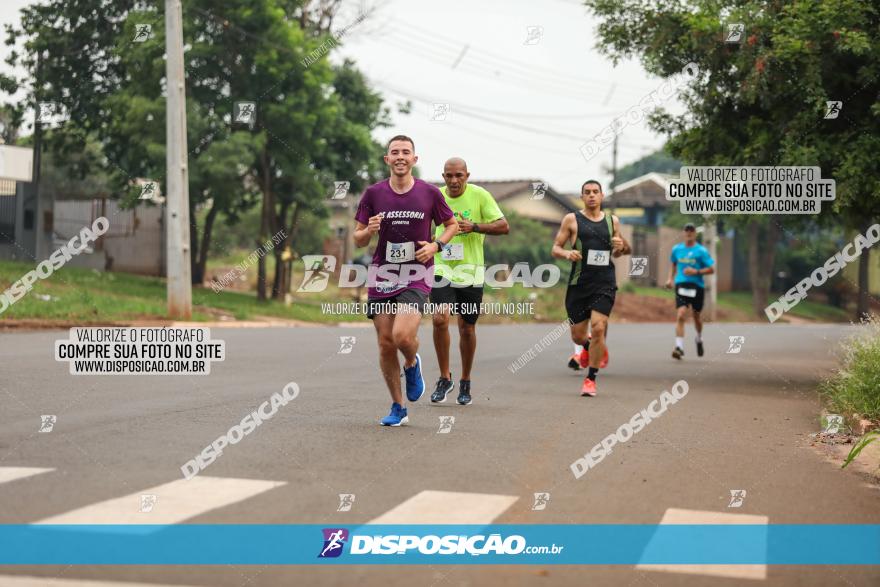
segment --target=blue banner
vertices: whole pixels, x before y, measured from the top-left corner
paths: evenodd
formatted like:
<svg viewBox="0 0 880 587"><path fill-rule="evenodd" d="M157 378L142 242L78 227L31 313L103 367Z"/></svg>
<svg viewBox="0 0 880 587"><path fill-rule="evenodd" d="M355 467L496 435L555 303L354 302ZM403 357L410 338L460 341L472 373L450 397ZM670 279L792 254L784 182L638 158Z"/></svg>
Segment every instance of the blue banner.
<svg viewBox="0 0 880 587"><path fill-rule="evenodd" d="M268 564L277 565L328 564L560 564L573 565L696 564L843 565L880 565L880 525L359 525L180 525L0 525L0 565L168 565Z"/></svg>

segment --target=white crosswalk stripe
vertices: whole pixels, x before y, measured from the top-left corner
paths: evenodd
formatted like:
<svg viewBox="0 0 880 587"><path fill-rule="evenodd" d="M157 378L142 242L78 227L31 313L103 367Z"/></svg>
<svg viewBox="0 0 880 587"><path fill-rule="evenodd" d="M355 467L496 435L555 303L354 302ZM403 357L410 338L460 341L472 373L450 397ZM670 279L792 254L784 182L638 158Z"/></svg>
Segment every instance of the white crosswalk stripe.
<svg viewBox="0 0 880 587"><path fill-rule="evenodd" d="M261 480L211 477L199 475L189 480L181 479L139 491L122 497L106 500L38 521L36 524L176 524L218 508L224 507L286 484L282 482ZM155 500L149 511L142 511L142 495L155 495Z"/></svg>
<svg viewBox="0 0 880 587"><path fill-rule="evenodd" d="M759 564L730 565L720 564L686 564L679 565L673 564L645 565L639 564L636 569L700 575L758 580L767 580L767 565ZM660 524L701 524L724 525L766 525L770 522L768 516L745 514L735 514L696 510L669 508L665 512Z"/></svg>
<svg viewBox="0 0 880 587"><path fill-rule="evenodd" d="M426 490L417 494L376 518L366 524L489 524L510 507L519 497L495 494L466 493Z"/></svg>
<svg viewBox="0 0 880 587"><path fill-rule="evenodd" d="M17 480L44 473L53 471L55 469L49 468L19 467L0 467L0 484L6 483Z"/></svg>

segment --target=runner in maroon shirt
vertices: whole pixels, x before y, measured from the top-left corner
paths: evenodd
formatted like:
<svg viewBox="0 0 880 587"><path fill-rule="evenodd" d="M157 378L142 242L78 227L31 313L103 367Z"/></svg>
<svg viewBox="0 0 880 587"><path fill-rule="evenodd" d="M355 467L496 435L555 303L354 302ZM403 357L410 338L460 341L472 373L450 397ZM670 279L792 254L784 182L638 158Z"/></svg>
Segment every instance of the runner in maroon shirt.
<svg viewBox="0 0 880 587"><path fill-rule="evenodd" d="M412 168L418 159L414 152L414 142L408 137L399 134L390 140L384 160L391 170L390 178L369 187L362 196L356 215L355 245L359 247L368 246L374 233L380 236L368 272L368 315L374 322L380 350L380 366L393 402L390 414L379 422L386 426L399 426L409 421L402 397L398 351L404 355L404 371L408 401L414 402L420 398L425 388L418 349L417 329L432 285L434 255L457 234L458 228L452 212L439 189L412 176ZM432 241L432 223L445 226L445 231L436 241Z"/></svg>

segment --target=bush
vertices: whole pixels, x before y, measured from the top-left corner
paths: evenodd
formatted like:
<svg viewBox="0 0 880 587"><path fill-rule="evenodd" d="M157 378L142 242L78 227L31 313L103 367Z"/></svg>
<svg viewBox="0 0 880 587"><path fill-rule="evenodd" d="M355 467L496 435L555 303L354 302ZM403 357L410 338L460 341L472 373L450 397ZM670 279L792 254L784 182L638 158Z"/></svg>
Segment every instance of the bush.
<svg viewBox="0 0 880 587"><path fill-rule="evenodd" d="M552 256L551 251L556 230L537 221L520 215L512 211L504 212L510 226L510 234L503 236L491 236L486 239L484 248L486 265L501 264L513 265L520 262L526 262L533 269L538 265L546 263L552 263L556 261ZM570 263L566 262L565 266L567 270Z"/></svg>
<svg viewBox="0 0 880 587"><path fill-rule="evenodd" d="M845 354L842 367L837 376L824 382L819 389L833 411L846 415L857 414L874 421L880 421L880 317L875 315L863 327L860 331L845 342Z"/></svg>

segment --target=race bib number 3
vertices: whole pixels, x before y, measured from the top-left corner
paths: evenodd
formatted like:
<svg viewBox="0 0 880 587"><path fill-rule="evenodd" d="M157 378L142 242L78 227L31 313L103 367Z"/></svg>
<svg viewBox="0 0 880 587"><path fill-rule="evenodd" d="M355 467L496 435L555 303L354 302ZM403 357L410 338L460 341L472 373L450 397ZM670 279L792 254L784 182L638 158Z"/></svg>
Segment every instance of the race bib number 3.
<svg viewBox="0 0 880 587"><path fill-rule="evenodd" d="M394 243L388 242L386 245L386 261L393 263L402 263L411 261L415 258L414 251L414 244L411 240L410 242L400 243Z"/></svg>
<svg viewBox="0 0 880 587"><path fill-rule="evenodd" d="M464 247L463 243L455 243L449 245L443 249L441 256L442 260L463 260L464 254Z"/></svg>
<svg viewBox="0 0 880 587"><path fill-rule="evenodd" d="M692 298L696 297L697 290L692 288L678 288L678 293L680 296Z"/></svg>
<svg viewBox="0 0 880 587"><path fill-rule="evenodd" d="M588 265L601 266L605 266L609 265L610 251L606 250L588 250L587 260L586 261Z"/></svg>

